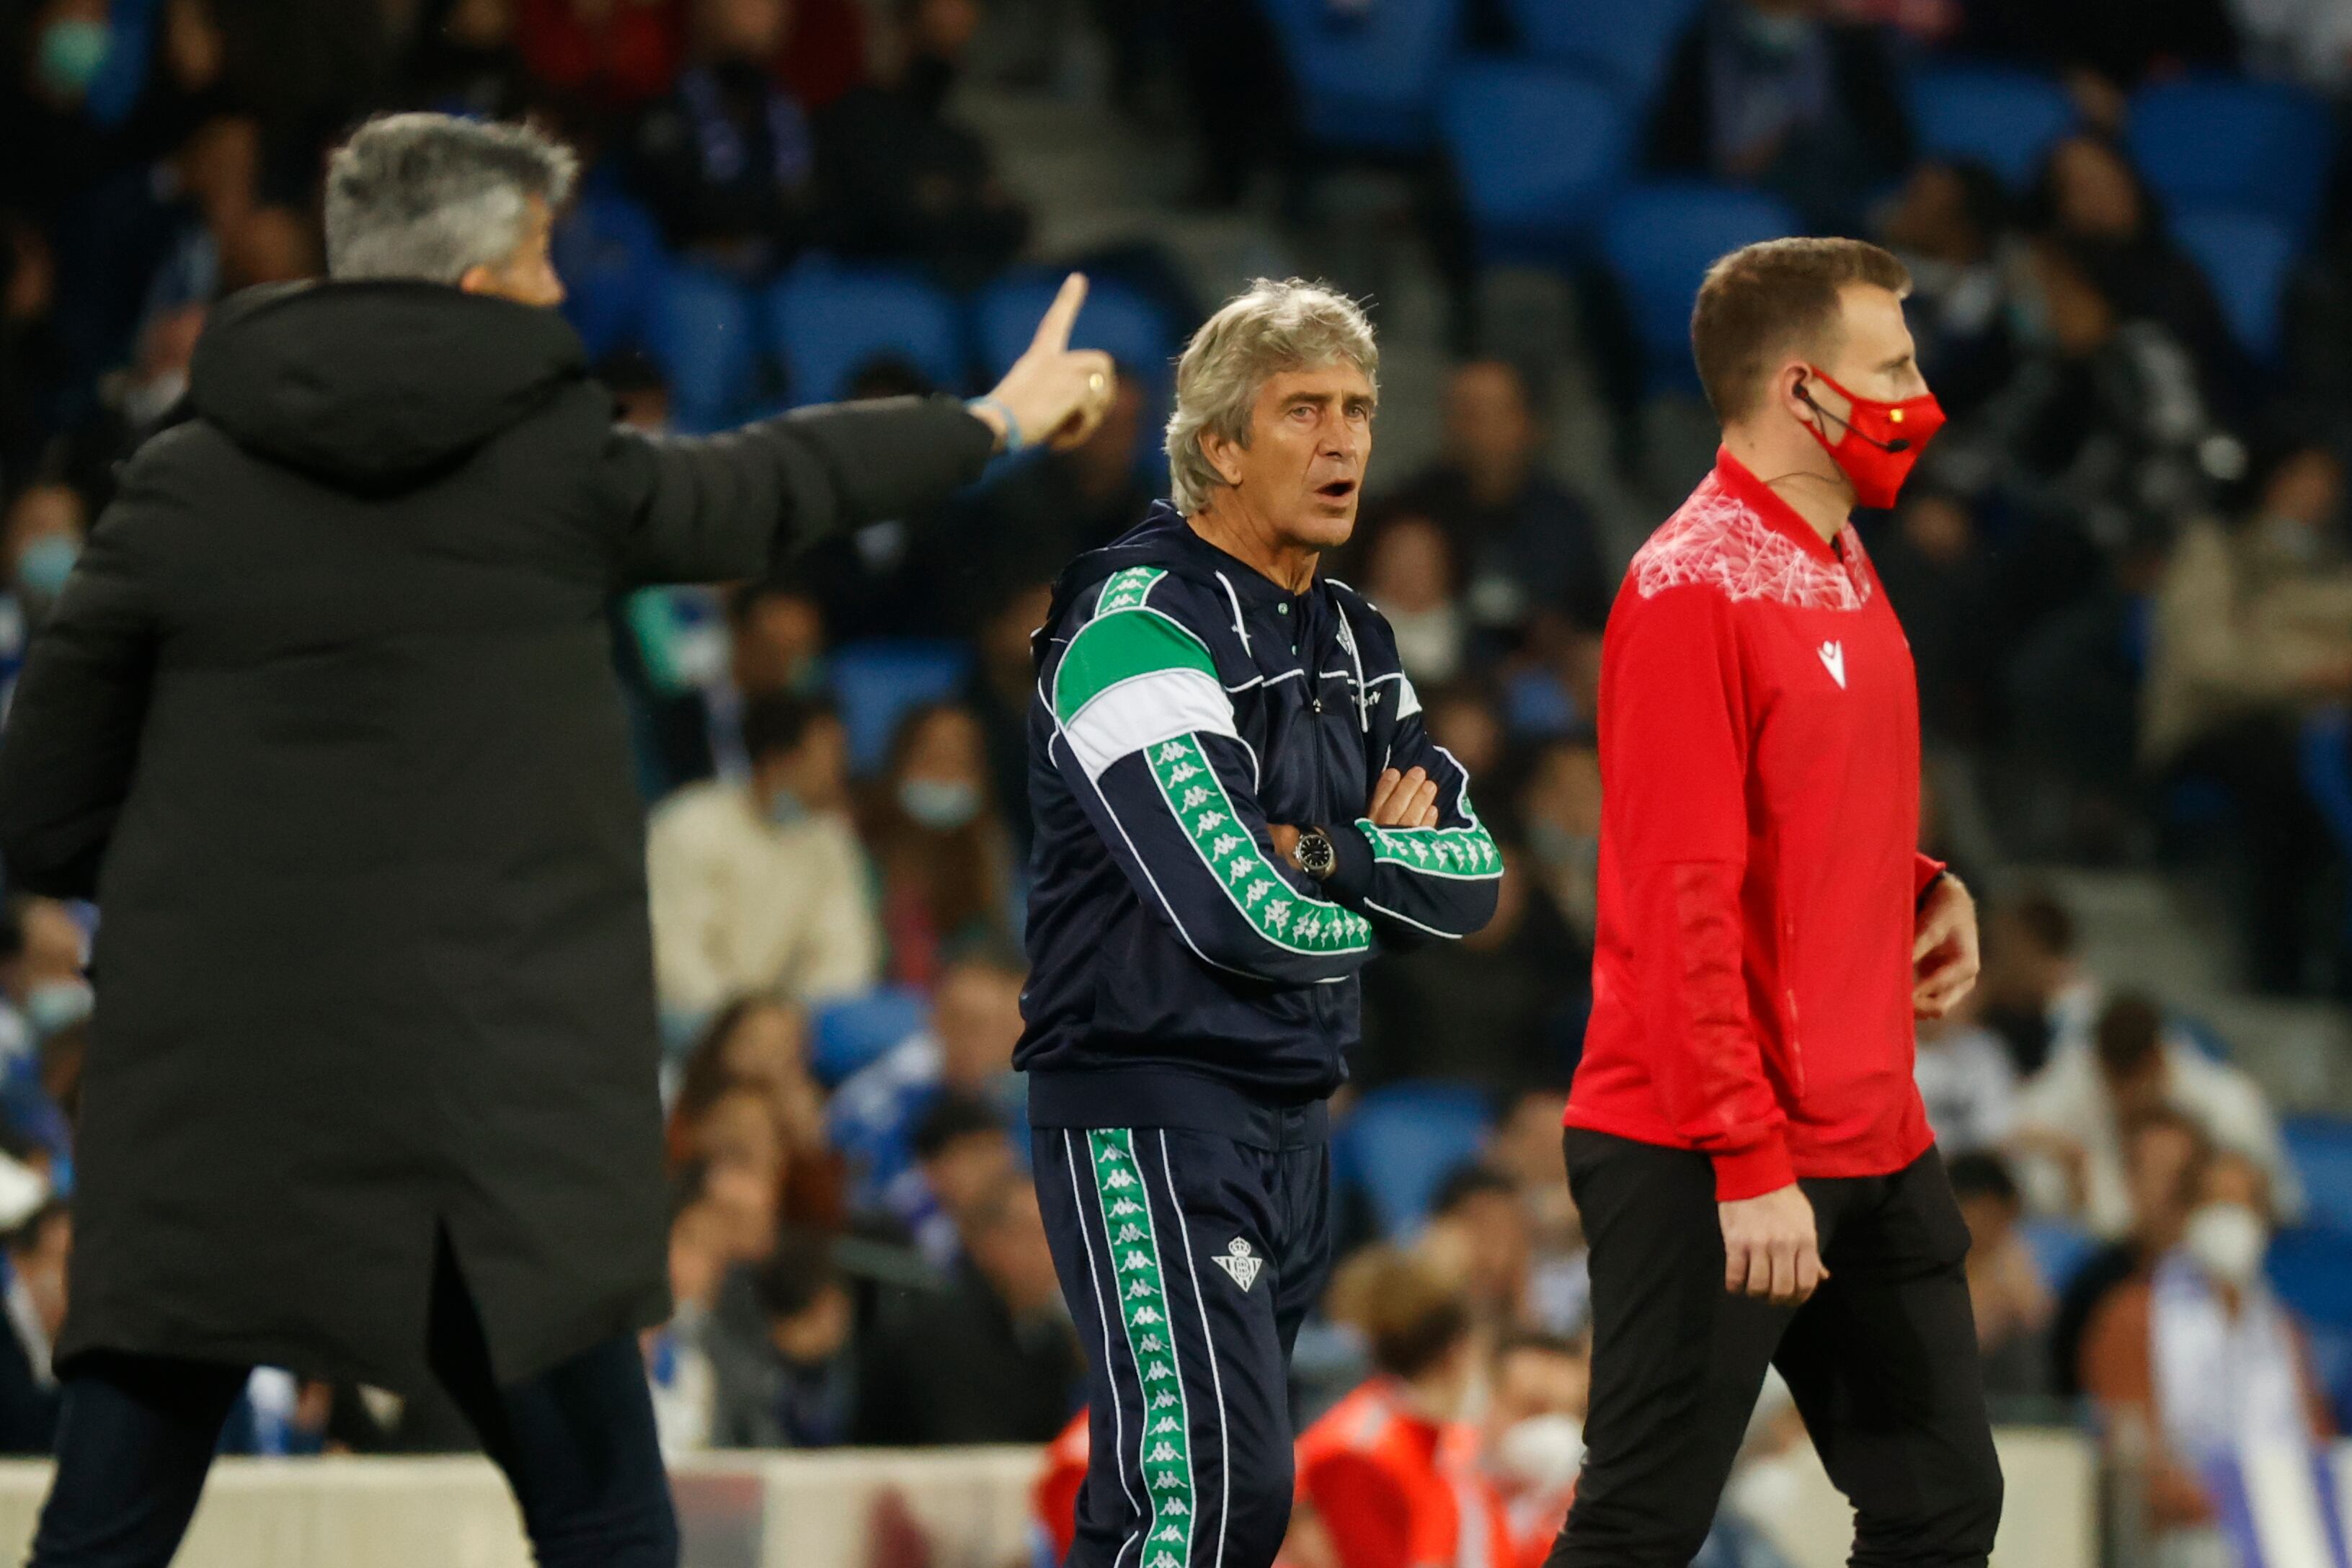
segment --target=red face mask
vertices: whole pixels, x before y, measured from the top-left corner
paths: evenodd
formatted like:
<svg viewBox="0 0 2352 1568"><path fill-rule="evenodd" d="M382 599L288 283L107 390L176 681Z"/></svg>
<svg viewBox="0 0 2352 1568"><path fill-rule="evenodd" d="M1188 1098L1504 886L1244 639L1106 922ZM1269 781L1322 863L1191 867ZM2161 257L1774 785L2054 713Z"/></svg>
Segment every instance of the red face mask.
<svg viewBox="0 0 2352 1568"><path fill-rule="evenodd" d="M1809 367L1809 373L1846 399L1852 407L1843 420L1813 401L1801 380L1796 395L1827 420L1843 427L1840 439L1832 442L1818 424L1806 426L1853 485L1859 505L1879 509L1892 507L1923 448L1945 422L1946 416L1932 393L1894 402L1857 397L1817 369Z"/></svg>

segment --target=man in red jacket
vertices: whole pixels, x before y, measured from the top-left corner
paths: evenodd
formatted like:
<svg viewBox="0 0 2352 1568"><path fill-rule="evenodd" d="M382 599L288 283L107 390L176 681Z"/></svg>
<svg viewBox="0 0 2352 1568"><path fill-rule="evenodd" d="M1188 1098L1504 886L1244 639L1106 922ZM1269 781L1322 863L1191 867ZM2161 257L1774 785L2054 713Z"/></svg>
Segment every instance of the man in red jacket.
<svg viewBox="0 0 2352 1568"><path fill-rule="evenodd" d="M1943 417L1918 371L1901 308L1908 275L1890 254L1854 240L1796 239L1748 246L1714 265L1693 312L1693 350L1724 437L1715 469L1636 556L1606 626L1599 716L1605 793L1592 1015L1564 1121L1569 1175L1590 1241L1595 1342L1587 1460L1551 1568L1687 1564L1705 1536L1769 1362L1782 1370L1831 1476L1856 1507L1856 1567L1984 1564L2001 1504L1962 1263L1968 1239L1913 1081L1914 1017L1938 1017L1966 995L1977 972L1975 911L1960 883L1916 851L1919 753L1916 685L1909 649L1847 516L1855 504L1885 508Z"/></svg>

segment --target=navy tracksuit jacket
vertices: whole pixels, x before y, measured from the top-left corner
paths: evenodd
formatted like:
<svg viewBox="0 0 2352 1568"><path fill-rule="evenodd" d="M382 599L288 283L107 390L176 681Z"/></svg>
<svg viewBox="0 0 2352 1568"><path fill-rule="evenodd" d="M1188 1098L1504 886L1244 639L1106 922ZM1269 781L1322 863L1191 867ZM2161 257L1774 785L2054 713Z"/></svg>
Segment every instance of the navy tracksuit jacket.
<svg viewBox="0 0 2352 1568"><path fill-rule="evenodd" d="M1285 1535L1293 1485L1286 1376L1289 1350L1328 1270L1328 1168L1323 1102L1346 1078L1344 1051L1358 1037L1358 971L1381 951L1475 932L1493 913L1501 859L1471 805L1464 769L1429 739L1387 623L1364 598L1326 579L1297 596L1202 539L1164 504L1133 530L1066 570L1034 643L1038 676L1029 725L1034 846L1024 1035L1013 1060L1027 1073L1036 1182L1060 1276L1093 1366L1089 1469L1070 1561L1080 1568L1266 1568ZM1377 829L1361 818L1380 773L1420 766L1440 783L1437 828ZM1325 828L1339 849L1339 869L1319 887L1274 852L1267 824Z"/></svg>

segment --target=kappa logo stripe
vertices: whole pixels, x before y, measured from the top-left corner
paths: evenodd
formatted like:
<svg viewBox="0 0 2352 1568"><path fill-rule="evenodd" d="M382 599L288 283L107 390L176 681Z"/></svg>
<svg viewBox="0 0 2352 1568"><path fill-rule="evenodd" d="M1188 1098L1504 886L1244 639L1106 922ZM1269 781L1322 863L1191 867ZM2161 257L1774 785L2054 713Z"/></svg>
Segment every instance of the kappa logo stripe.
<svg viewBox="0 0 2352 1568"><path fill-rule="evenodd" d="M1141 1191L1144 1197L1128 1225L1139 1233L1133 1243L1113 1245L1111 1261L1115 1297L1149 1411L1172 1410L1173 1416L1142 1424L1138 1435L1137 1460L1149 1502L1140 1568L1189 1568L1192 1521L1196 1512L1189 1410L1177 1356L1151 1203L1137 1164L1131 1129L1101 1129L1087 1133L1099 1201L1105 1213L1129 1193Z"/></svg>

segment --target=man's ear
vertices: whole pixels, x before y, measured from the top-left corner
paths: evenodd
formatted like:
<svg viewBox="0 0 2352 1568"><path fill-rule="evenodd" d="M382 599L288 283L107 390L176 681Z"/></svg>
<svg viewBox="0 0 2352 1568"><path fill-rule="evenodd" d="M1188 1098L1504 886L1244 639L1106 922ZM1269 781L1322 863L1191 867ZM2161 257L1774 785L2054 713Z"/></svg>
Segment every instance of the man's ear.
<svg viewBox="0 0 2352 1568"><path fill-rule="evenodd" d="M495 269L486 265L475 265L460 276L457 285L461 291L480 295L494 295L500 292L499 277Z"/></svg>
<svg viewBox="0 0 2352 1568"><path fill-rule="evenodd" d="M1225 485L1237 486L1241 481L1240 444L1229 441L1213 431L1203 430L1198 438L1201 452Z"/></svg>

